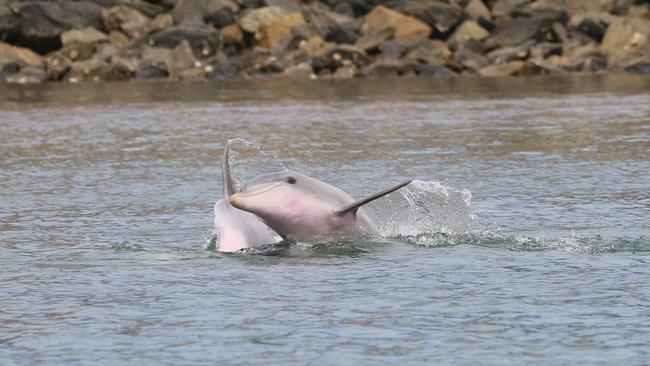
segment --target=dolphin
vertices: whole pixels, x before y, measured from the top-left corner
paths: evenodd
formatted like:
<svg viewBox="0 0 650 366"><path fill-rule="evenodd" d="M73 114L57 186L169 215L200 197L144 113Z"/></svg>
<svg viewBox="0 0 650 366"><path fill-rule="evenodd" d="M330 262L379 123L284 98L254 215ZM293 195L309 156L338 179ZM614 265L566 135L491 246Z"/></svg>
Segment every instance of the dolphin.
<svg viewBox="0 0 650 366"><path fill-rule="evenodd" d="M224 197L218 200L214 206L214 223L215 231L218 235L218 250L224 252L233 252L243 249L274 243L276 241L269 229L258 217L251 213L237 209L230 204L229 199L235 192L234 186L230 171L228 159L229 151L229 140L224 149L222 167L223 189Z"/></svg>
<svg viewBox="0 0 650 366"><path fill-rule="evenodd" d="M358 210L361 206L390 193L410 183L410 180L356 201L350 195L338 188L326 183L299 173L287 171L267 174L258 177L248 182L243 190L230 196L230 204L237 208L254 214L261 218L266 224L285 239L300 240L308 240L312 238L333 233L352 233L359 232L374 235L378 234L376 227L366 215Z"/></svg>

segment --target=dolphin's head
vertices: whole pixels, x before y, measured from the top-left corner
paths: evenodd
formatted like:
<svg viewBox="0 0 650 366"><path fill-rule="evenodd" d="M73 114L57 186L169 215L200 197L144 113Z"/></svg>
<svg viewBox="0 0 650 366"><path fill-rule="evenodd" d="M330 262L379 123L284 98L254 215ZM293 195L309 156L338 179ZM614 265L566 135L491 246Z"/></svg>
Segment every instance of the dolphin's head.
<svg viewBox="0 0 650 366"><path fill-rule="evenodd" d="M334 206L326 199L327 193L333 187L325 183L295 172L279 172L260 176L248 182L242 191L231 196L230 201L231 205L239 209L253 213L263 219L270 227L283 236L299 233L305 230L312 232L326 231L333 215ZM348 203L350 199L345 199Z"/></svg>

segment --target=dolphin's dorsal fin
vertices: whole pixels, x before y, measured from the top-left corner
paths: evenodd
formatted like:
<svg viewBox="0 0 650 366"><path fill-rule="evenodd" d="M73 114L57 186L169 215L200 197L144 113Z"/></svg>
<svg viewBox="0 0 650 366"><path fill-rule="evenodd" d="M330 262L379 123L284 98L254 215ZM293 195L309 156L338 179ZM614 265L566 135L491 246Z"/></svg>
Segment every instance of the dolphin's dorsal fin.
<svg viewBox="0 0 650 366"><path fill-rule="evenodd" d="M349 213L357 214L356 213L359 207L375 200L390 193L403 187L409 184L413 180L408 180L397 185L356 201L349 205L343 207L334 213L338 216L344 216Z"/></svg>
<svg viewBox="0 0 650 366"><path fill-rule="evenodd" d="M230 171L229 160L229 147L231 141L227 140L224 149L222 164L222 172L224 192L224 197L229 197L236 192L234 192L234 186L232 178Z"/></svg>

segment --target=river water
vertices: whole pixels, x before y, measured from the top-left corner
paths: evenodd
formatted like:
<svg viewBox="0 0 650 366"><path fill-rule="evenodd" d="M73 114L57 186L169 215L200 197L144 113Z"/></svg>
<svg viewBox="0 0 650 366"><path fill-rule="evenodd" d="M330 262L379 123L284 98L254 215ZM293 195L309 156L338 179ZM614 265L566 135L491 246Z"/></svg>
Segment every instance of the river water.
<svg viewBox="0 0 650 366"><path fill-rule="evenodd" d="M650 361L650 78L633 76L517 79L395 79L297 83L270 81L223 83L119 83L26 87L0 86L0 365L64 364L220 364L345 365L372 364L559 365L563 364L642 365ZM265 252L223 254L211 248L212 205L222 195L220 157L226 139L233 139L232 168L239 182L267 172L290 168L334 184L357 198L412 177L417 182L366 209L383 226L384 238L346 237L323 243L293 243Z"/></svg>

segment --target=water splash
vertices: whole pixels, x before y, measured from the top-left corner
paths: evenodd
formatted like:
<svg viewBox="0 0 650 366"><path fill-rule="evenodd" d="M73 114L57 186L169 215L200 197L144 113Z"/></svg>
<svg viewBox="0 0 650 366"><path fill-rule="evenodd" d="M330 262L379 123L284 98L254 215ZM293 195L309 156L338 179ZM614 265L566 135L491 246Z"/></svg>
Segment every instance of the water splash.
<svg viewBox="0 0 650 366"><path fill-rule="evenodd" d="M470 211L471 205L471 192L466 190L451 188L438 182L415 180L412 183L387 197L374 202L365 209L377 225L382 236L392 237L407 236L416 236L428 233L465 233L469 231L472 219Z"/></svg>

